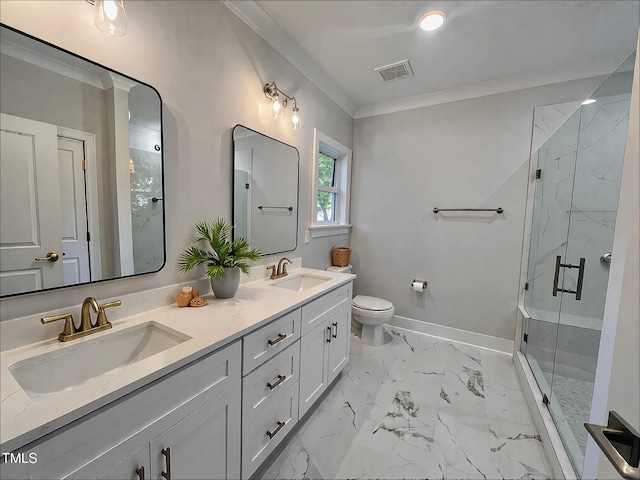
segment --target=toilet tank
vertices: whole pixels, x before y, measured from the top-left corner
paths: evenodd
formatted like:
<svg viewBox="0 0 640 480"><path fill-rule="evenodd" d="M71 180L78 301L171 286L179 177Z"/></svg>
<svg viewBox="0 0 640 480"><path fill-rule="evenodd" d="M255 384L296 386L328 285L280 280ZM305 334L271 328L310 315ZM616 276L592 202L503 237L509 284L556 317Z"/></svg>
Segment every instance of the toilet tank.
<svg viewBox="0 0 640 480"><path fill-rule="evenodd" d="M352 265L349 265L345 267L334 266L330 266L326 268L327 271L331 271L341 273L351 273L352 269Z"/></svg>

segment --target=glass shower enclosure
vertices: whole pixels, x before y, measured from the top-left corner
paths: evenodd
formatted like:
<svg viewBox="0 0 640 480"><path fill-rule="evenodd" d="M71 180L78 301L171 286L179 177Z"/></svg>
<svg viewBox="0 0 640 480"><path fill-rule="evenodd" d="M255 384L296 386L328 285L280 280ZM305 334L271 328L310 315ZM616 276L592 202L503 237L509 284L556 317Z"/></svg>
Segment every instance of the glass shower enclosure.
<svg viewBox="0 0 640 480"><path fill-rule="evenodd" d="M591 103L584 102L578 109L532 156L532 162L537 162L536 178L524 307L529 317L524 324L521 348L531 368L578 477L583 467L587 433L583 425L589 419L612 250L630 103L635 53L590 96Z"/></svg>

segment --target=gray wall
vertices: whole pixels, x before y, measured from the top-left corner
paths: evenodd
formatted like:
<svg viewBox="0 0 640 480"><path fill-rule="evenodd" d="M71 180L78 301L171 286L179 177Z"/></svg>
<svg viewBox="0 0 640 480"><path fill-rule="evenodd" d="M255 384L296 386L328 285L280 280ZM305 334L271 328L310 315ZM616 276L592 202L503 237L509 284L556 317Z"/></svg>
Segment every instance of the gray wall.
<svg viewBox="0 0 640 480"><path fill-rule="evenodd" d="M173 284L200 276L202 271L186 276L178 272L176 265L178 256L188 243L194 221L222 216L231 220L232 198L232 127L241 124L294 146L300 151L300 212L297 250L286 256L303 256L305 266L325 268L330 262L330 247L335 244L349 244L345 236L316 239L304 245L304 231L308 223L314 126L347 146L352 146L353 120L220 2L207 1L155 2L127 2L128 32L124 37L114 38L103 35L93 24L93 8L85 2L51 1L41 2L3 1L0 20L4 23L55 44L156 87L163 99L167 265L158 273L135 278L111 281L95 286L75 287L56 291L0 300L0 319L5 320L80 304L85 296L94 295L101 299ZM290 107L281 119L272 119L269 113L269 103L262 91L264 85L274 81L288 94L297 96L303 128L294 132L289 119Z"/></svg>
<svg viewBox="0 0 640 480"><path fill-rule="evenodd" d="M514 335L528 172L534 106L583 99L596 89L601 78L591 78L355 120L351 218L354 227L352 234L352 260L356 274L355 293L383 297L395 304L396 315L507 339ZM480 213L432 213L433 207L504 208L504 214ZM414 293L409 286L414 278L428 280L429 286L425 294Z"/></svg>

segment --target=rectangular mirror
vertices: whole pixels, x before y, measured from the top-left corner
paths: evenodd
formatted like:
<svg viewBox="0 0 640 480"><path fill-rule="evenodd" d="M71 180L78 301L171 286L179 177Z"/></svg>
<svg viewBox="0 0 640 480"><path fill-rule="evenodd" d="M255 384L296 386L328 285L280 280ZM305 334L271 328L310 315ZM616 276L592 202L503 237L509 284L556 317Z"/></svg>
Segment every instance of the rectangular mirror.
<svg viewBox="0 0 640 480"><path fill-rule="evenodd" d="M234 237L242 237L248 240L252 248L259 249L263 255L295 250L297 245L298 202L299 153L296 148L238 124L233 131L234 157L234 188L233 209Z"/></svg>
<svg viewBox="0 0 640 480"><path fill-rule="evenodd" d="M0 293L3 297L160 271L165 262L161 98L154 88L4 25L0 25L0 222Z"/></svg>

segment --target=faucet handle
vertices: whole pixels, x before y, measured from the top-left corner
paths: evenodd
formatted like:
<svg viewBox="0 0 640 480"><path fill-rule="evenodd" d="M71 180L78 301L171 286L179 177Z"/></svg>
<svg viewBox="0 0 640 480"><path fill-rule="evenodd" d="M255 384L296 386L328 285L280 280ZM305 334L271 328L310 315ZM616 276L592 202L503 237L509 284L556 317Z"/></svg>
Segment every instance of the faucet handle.
<svg viewBox="0 0 640 480"><path fill-rule="evenodd" d="M114 300L116 301L106 303L101 305L99 305L96 326L102 326L106 325L110 323L107 319L105 309L122 305L120 300Z"/></svg>
<svg viewBox="0 0 640 480"><path fill-rule="evenodd" d="M65 320L65 324L63 330L59 335L59 341L66 341L70 335L73 335L76 331L75 325L73 321L72 313L65 313L63 314L41 318L41 323L46 324L61 320Z"/></svg>
<svg viewBox="0 0 640 480"><path fill-rule="evenodd" d="M269 278L272 280L276 278L276 265L270 265L266 267L267 270L271 270L271 274Z"/></svg>

